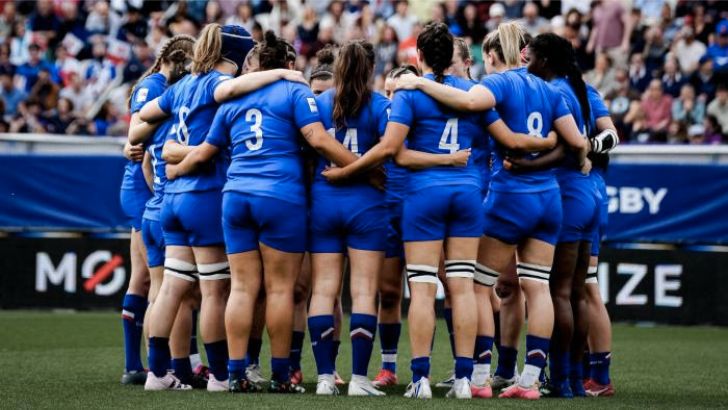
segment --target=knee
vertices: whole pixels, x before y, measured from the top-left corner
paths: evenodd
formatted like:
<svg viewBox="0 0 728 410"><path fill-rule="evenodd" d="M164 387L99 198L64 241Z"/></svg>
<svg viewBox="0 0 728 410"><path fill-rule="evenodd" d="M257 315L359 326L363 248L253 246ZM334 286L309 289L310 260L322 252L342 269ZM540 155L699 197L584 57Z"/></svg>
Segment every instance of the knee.
<svg viewBox="0 0 728 410"><path fill-rule="evenodd" d="M501 303L506 304L510 303L516 299L520 290L519 286L517 282L509 281L501 281L499 280L495 287L495 292L497 296L501 299Z"/></svg>
<svg viewBox="0 0 728 410"><path fill-rule="evenodd" d="M401 302L401 294L399 291L392 289L384 289L380 294L380 303L381 309L386 310L390 310L398 308Z"/></svg>
<svg viewBox="0 0 728 410"><path fill-rule="evenodd" d="M309 294L309 290L308 286L298 283L297 283L294 289L294 303L297 305L306 302L308 298Z"/></svg>

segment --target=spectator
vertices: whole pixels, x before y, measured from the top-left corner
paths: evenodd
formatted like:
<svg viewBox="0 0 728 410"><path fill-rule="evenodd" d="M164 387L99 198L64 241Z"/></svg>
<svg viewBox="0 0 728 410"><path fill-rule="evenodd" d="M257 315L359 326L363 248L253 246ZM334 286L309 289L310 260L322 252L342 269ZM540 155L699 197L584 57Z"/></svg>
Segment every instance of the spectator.
<svg viewBox="0 0 728 410"><path fill-rule="evenodd" d="M615 70L615 78L616 86L615 90L605 96L611 116L620 135L620 139L629 140L631 136L632 129L632 125L640 110L640 94L631 87L627 70L619 68Z"/></svg>
<svg viewBox="0 0 728 410"><path fill-rule="evenodd" d="M60 21L53 12L53 4L52 0L38 0L36 4L36 11L30 16L29 23L29 27L31 31L43 37L47 42L47 44L55 45L57 40L56 37L60 28Z"/></svg>
<svg viewBox="0 0 728 410"><path fill-rule="evenodd" d="M4 72L2 71L13 73L15 72L15 66L10 63L10 48L8 44L4 43L0 43L0 72Z"/></svg>
<svg viewBox="0 0 728 410"><path fill-rule="evenodd" d="M622 2L618 0L603 0L593 9L593 25L589 40L587 47L587 52L605 52L609 54L613 61L621 64L625 62L626 55L629 50L629 42L632 29L632 22L629 11L622 6Z"/></svg>
<svg viewBox="0 0 728 410"><path fill-rule="evenodd" d="M44 69L50 72L52 71L52 67L46 62L41 59L40 47L35 44L31 44L28 49L29 53L29 58L27 62L19 66L16 73L21 79L21 83L25 90L29 92L35 84L38 78L39 72Z"/></svg>
<svg viewBox="0 0 728 410"><path fill-rule="evenodd" d="M671 121L672 97L664 93L661 82L657 79L653 79L649 84L649 86L642 99L641 106L644 116L644 126L650 132L652 140L664 140L667 128Z"/></svg>
<svg viewBox="0 0 728 410"><path fill-rule="evenodd" d="M618 85L615 79L615 74L610 57L604 53L599 53L596 58L594 69L585 74L585 81L595 87L601 95L609 95L612 91L616 89Z"/></svg>
<svg viewBox="0 0 728 410"><path fill-rule="evenodd" d="M250 32L252 29L253 23L254 21L250 4L244 2L239 4L236 8L236 14L231 16L227 18L225 24L232 25L238 25L243 27ZM208 18L210 17L208 14ZM219 11L219 5L218 8Z"/></svg>
<svg viewBox="0 0 728 410"><path fill-rule="evenodd" d="M477 10L474 4L468 2L463 9L462 18L460 24L462 31L462 36L469 38L471 44L481 44L486 33L485 26L479 19L477 14Z"/></svg>
<svg viewBox="0 0 728 410"><path fill-rule="evenodd" d="M713 61L713 67L716 72L720 72L728 69L728 20L724 19L719 22L716 27L716 40L708 49L706 55L710 57Z"/></svg>
<svg viewBox="0 0 728 410"><path fill-rule="evenodd" d="M669 56L665 60L663 68L662 83L664 91L673 97L676 97L680 94L682 86L687 81L678 69L678 64L676 60L673 56Z"/></svg>
<svg viewBox="0 0 728 410"><path fill-rule="evenodd" d="M150 33L146 37L145 41L154 51L156 56L162 46L168 39L166 31L162 26L156 26L151 29Z"/></svg>
<svg viewBox="0 0 728 410"><path fill-rule="evenodd" d="M97 34L115 36L118 29L121 25L121 17L111 10L108 3L102 0L94 4L94 5L86 20L85 29L92 35Z"/></svg>
<svg viewBox="0 0 728 410"><path fill-rule="evenodd" d="M416 41L417 37L422 30L422 26L420 23L416 23L413 27L411 36L405 39L399 43L398 52L398 57L397 59L399 64L411 64L417 66L417 50Z"/></svg>
<svg viewBox="0 0 728 410"><path fill-rule="evenodd" d="M397 36L395 30L387 25L383 27L380 41L375 47L375 67L374 71L376 75L387 73L395 66L397 58L398 42Z"/></svg>
<svg viewBox="0 0 728 410"><path fill-rule="evenodd" d="M716 144L725 143L726 140L725 135L717 119L713 115L709 115L705 117L703 127L704 131L702 140L699 137L695 143L703 143Z"/></svg>
<svg viewBox="0 0 728 410"><path fill-rule="evenodd" d="M533 2L527 2L523 7L523 17L520 22L528 33L534 36L549 30L550 25L548 21L539 15L538 7Z"/></svg>
<svg viewBox="0 0 728 410"><path fill-rule="evenodd" d="M107 57L107 48L105 42L97 41L92 48L92 58L87 64L84 74L84 79L90 89L95 97L100 96L106 89L117 75L116 68L112 62Z"/></svg>
<svg viewBox="0 0 728 410"><path fill-rule="evenodd" d="M489 11L489 19L486 23L486 31L489 32L496 30L498 26L504 19L505 13L506 11L504 6L500 3L495 3L490 6Z"/></svg>
<svg viewBox="0 0 728 410"><path fill-rule="evenodd" d="M42 109L39 101L32 99L28 99L23 106L20 106L19 112L10 122L9 132L18 133L44 133L45 129L41 121L41 115Z"/></svg>
<svg viewBox="0 0 728 410"><path fill-rule="evenodd" d="M27 98L27 93L13 84L13 77L14 73L5 69L0 69L0 98L4 103L4 112L5 120L9 120L17 114L21 105Z"/></svg>
<svg viewBox="0 0 728 410"><path fill-rule="evenodd" d="M59 45L56 50L56 58L52 71L54 82L60 85L66 84L69 80L70 73L74 72L78 73L81 72L81 65L79 61L68 53L67 49L63 46Z"/></svg>
<svg viewBox="0 0 728 410"><path fill-rule="evenodd" d="M695 32L696 39L704 44L709 44L710 36L713 32L714 26L707 18L704 5L696 1L693 6L692 14L693 20L693 25Z"/></svg>
<svg viewBox="0 0 728 410"><path fill-rule="evenodd" d="M639 92L644 92L652 79L652 75L647 69L644 63L643 55L639 53L634 53L630 59L629 72L630 86Z"/></svg>
<svg viewBox="0 0 728 410"><path fill-rule="evenodd" d="M686 75L691 75L697 68L701 57L705 54L707 49L705 45L694 37L694 28L685 25L677 37L672 50L678 60L680 66L680 70Z"/></svg>
<svg viewBox="0 0 728 410"><path fill-rule="evenodd" d="M59 98L57 105L57 110L43 117L41 120L45 128L46 132L54 134L66 134L68 127L74 120L74 108L72 103L69 99L63 98Z"/></svg>
<svg viewBox="0 0 728 410"><path fill-rule="evenodd" d="M722 83L717 87L715 99L708 104L707 109L707 114L716 118L721 130L722 134L728 134L728 85Z"/></svg>
<svg viewBox="0 0 728 410"><path fill-rule="evenodd" d="M43 68L39 71L37 80L34 84L29 94L29 98L39 101L44 112L45 111L53 110L56 107L60 89L58 85L51 79L51 73L48 68Z"/></svg>
<svg viewBox="0 0 728 410"><path fill-rule="evenodd" d="M297 33L298 37L301 42L301 48L300 53L307 56L310 55L310 50L311 48L317 40L319 31L319 24L315 10L312 7L308 6L304 9L302 19L297 28Z"/></svg>
<svg viewBox="0 0 728 410"><path fill-rule="evenodd" d="M79 14L78 8L78 4L70 1L66 1L61 3L61 21L58 35L58 39L62 42L69 33L81 41L86 41L89 35L89 34L85 27L85 23L83 19Z"/></svg>
<svg viewBox="0 0 728 410"><path fill-rule="evenodd" d="M321 27L331 28L333 31L333 38L343 41L347 38L347 34L352 24L352 16L348 13L345 12L343 1L336 0L331 2L328 9L328 13L321 19Z"/></svg>
<svg viewBox="0 0 728 410"><path fill-rule="evenodd" d="M69 76L69 84L60 91L60 98L68 99L72 104L75 110L75 115L78 116L83 115L90 107L94 101L94 97L92 92L85 84L81 75L75 72L71 72Z"/></svg>
<svg viewBox="0 0 728 410"><path fill-rule="evenodd" d="M699 61L699 67L697 71L693 73L690 82L698 95L708 101L713 99L715 95L715 84L713 68L713 62L711 58L707 56L703 56Z"/></svg>
<svg viewBox="0 0 728 410"><path fill-rule="evenodd" d="M662 5L660 28L662 29L663 35L667 43L672 43L680 31L683 26L682 22L683 23L682 19L676 19L673 14L672 7L667 2Z"/></svg>
<svg viewBox="0 0 728 410"><path fill-rule="evenodd" d="M672 120L684 123L688 126L703 123L705 112L705 102L696 98L694 88L689 84L682 85L682 87L678 98L673 101L672 110Z"/></svg>
<svg viewBox="0 0 728 410"><path fill-rule="evenodd" d="M397 0L395 8L396 12L387 20L387 24L393 28L397 34L398 38L403 40L411 37L414 27L418 22L417 18L409 12L409 5L407 0Z"/></svg>
<svg viewBox="0 0 728 410"><path fill-rule="evenodd" d="M645 32L645 45L643 51L643 55L646 69L650 72L657 70L663 65L665 55L669 49L668 45L664 40L662 30L656 26L649 29Z"/></svg>
<svg viewBox="0 0 728 410"><path fill-rule="evenodd" d="M10 48L11 52L10 57L10 62L15 66L19 66L27 62L30 56L31 38L30 32L26 28L25 21L22 19L18 19L14 24L14 28L12 34L12 38L10 42Z"/></svg>
<svg viewBox="0 0 728 410"><path fill-rule="evenodd" d="M126 21L121 26L117 36L118 39L129 43L135 43L144 40L148 33L148 23L142 18L141 9L135 7L129 6L126 15Z"/></svg>
<svg viewBox="0 0 728 410"><path fill-rule="evenodd" d="M214 23L223 24L224 20L224 14L219 2L216 0L209 0L205 7L205 17L203 23L206 24Z"/></svg>
<svg viewBox="0 0 728 410"><path fill-rule="evenodd" d="M0 42L5 43L11 36L12 38L13 26L17 18L16 13L16 8L14 2L9 1L4 3L2 10L2 14L0 14Z"/></svg>

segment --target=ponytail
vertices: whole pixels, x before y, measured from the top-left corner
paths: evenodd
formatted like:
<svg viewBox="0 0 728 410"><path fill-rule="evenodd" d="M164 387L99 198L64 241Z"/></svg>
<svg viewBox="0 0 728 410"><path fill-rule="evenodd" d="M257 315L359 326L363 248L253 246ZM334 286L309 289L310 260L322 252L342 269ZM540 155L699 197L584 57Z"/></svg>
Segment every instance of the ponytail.
<svg viewBox="0 0 728 410"><path fill-rule="evenodd" d="M375 55L373 47L370 43L362 41L351 41L341 48L335 63L334 74L334 86L336 90L333 109L333 120L337 130L345 126L346 117L355 116L369 102L371 95L370 80L372 76L375 60Z"/></svg>
<svg viewBox="0 0 728 410"><path fill-rule="evenodd" d="M204 27L195 45L193 60L191 71L194 74L203 74L211 71L222 58L222 43L221 26L216 23L211 23Z"/></svg>
<svg viewBox="0 0 728 410"><path fill-rule="evenodd" d="M486 53L492 51L498 56L501 62L510 67L517 67L521 65L521 46L525 43L524 34L524 30L517 22L508 22L499 24L497 31L490 32L483 43L483 47Z"/></svg>
<svg viewBox="0 0 728 410"><path fill-rule="evenodd" d="M428 23L417 38L417 49L423 53L425 63L432 69L435 76L435 80L441 84L444 80L444 73L452 64L454 38L445 23Z"/></svg>
<svg viewBox="0 0 728 410"><path fill-rule="evenodd" d="M287 64L292 47L287 42L281 38L277 37L273 31L267 30L264 36L264 42L260 45L259 58L259 62L261 70L267 70L279 68L287 68Z"/></svg>
<svg viewBox="0 0 728 410"><path fill-rule="evenodd" d="M546 33L537 36L531 43L530 47L537 58L543 61L546 68L558 77L566 77L572 89L576 95L579 101L584 123L587 125L587 135L589 135L589 130L591 113L586 84L583 79L581 70L578 65L573 47L569 41L559 36L552 33Z"/></svg>
<svg viewBox="0 0 728 410"><path fill-rule="evenodd" d="M177 35L166 41L161 48L157 57L153 65L142 74L139 81L133 85L131 93L128 102L128 107L131 107L131 94L133 94L139 82L150 75L160 72L163 63L171 63L175 65L171 78L167 80L170 84L182 77L175 74L184 70L183 64L192 56L195 43L195 39L188 35Z"/></svg>

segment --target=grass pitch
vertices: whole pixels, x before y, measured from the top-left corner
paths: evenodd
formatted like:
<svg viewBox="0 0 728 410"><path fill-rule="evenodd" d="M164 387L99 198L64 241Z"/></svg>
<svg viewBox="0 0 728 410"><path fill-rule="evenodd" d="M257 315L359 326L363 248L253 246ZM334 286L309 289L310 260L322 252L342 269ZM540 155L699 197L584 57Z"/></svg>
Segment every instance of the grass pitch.
<svg viewBox="0 0 728 410"><path fill-rule="evenodd" d="M500 408L629 407L651 408L728 407L728 329L697 327L638 327L616 324L614 331L613 377L618 394L612 398L561 400L542 400L530 403L497 399L465 401L445 400L443 389L433 389L437 398L428 402L405 400L402 395L410 375L408 363L408 339L405 325L400 343L399 368L400 386L386 390L388 396L383 398L316 397L313 393L315 389L315 369L309 344L305 345L303 367L308 392L304 395L286 396L262 393L249 395L211 394L202 391L145 393L141 387L120 386L119 381L123 365L123 349L119 314L112 313L67 313L0 311L0 405L2 409L34 408L168 408L172 409L195 408L338 408L377 409L399 407L426 409L496 406ZM432 365L432 376L435 381L445 376L452 365L444 323L439 322ZM337 369L345 379L350 373L350 347L347 337L343 338ZM377 342L370 369L370 376L374 375L380 363ZM261 357L267 375L269 354L265 345Z"/></svg>

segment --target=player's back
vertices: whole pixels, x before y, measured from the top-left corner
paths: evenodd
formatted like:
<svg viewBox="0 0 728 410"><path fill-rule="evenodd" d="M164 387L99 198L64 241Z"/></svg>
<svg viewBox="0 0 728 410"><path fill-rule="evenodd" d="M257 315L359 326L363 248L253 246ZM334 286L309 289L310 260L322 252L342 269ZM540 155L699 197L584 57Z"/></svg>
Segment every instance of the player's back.
<svg viewBox="0 0 728 410"><path fill-rule="evenodd" d="M159 100L160 109L170 114L173 125L167 136L167 140L172 139L183 145L196 146L201 144L205 139L219 104L214 100L214 90L220 82L233 77L214 70L207 73L189 75L168 88ZM165 187L165 192L174 193L197 191L202 191L221 188L224 183L224 177L229 161L227 152L221 152L209 166L205 166L194 172L168 182Z"/></svg>
<svg viewBox="0 0 728 410"><path fill-rule="evenodd" d="M526 68L518 68L499 73L489 75L481 83L492 92L496 99L496 108L500 116L509 128L514 132L545 138L551 130L553 121L568 113L558 92L541 79L527 72ZM537 192L558 188L553 170L537 171L525 173L513 173L503 168L502 163L508 151L498 143L494 144L491 189L510 192ZM530 154L534 159L541 154Z"/></svg>
<svg viewBox="0 0 728 410"><path fill-rule="evenodd" d="M410 127L407 143L408 149L435 154L448 154L472 147L473 138L482 138L483 133L481 116L474 114L468 114L452 110L419 90L396 91L393 101L390 121L401 123ZM442 166L410 171L409 180L409 189L418 189L432 186L447 185L472 184L480 186L480 173L472 164L465 167ZM444 76L443 84L463 90L468 90L473 86L472 82L453 76ZM426 74L425 78L434 81L434 76Z"/></svg>
<svg viewBox="0 0 728 410"><path fill-rule="evenodd" d="M343 126L337 126L333 118L334 105L336 94L335 89L331 89L318 96L316 100L323 125L334 138L357 156L361 156L378 143L380 139L384 134L388 121L388 111L391 104L387 98L380 94L372 92L368 102L360 110L355 116L347 117ZM317 158L314 179L314 189L345 189L349 187L356 187L367 183L360 178L348 184L330 184L321 174L325 167L331 166L331 162L319 154Z"/></svg>
<svg viewBox="0 0 728 410"><path fill-rule="evenodd" d="M305 85L285 80L281 80L221 105L210 132L209 142L219 146L227 142L231 149L232 161L228 171L225 191L236 191L269 196L298 201L305 197L300 129L319 120L318 110L313 94Z"/></svg>
<svg viewBox="0 0 728 410"><path fill-rule="evenodd" d="M584 119L582 108L579 100L570 84L566 78L560 77L552 80L550 83L554 88L558 90L575 121L578 129L585 139L587 135L587 125ZM576 154L572 150L567 150L565 158L560 167L555 170L560 181L564 178L577 177L584 177L581 172Z"/></svg>

